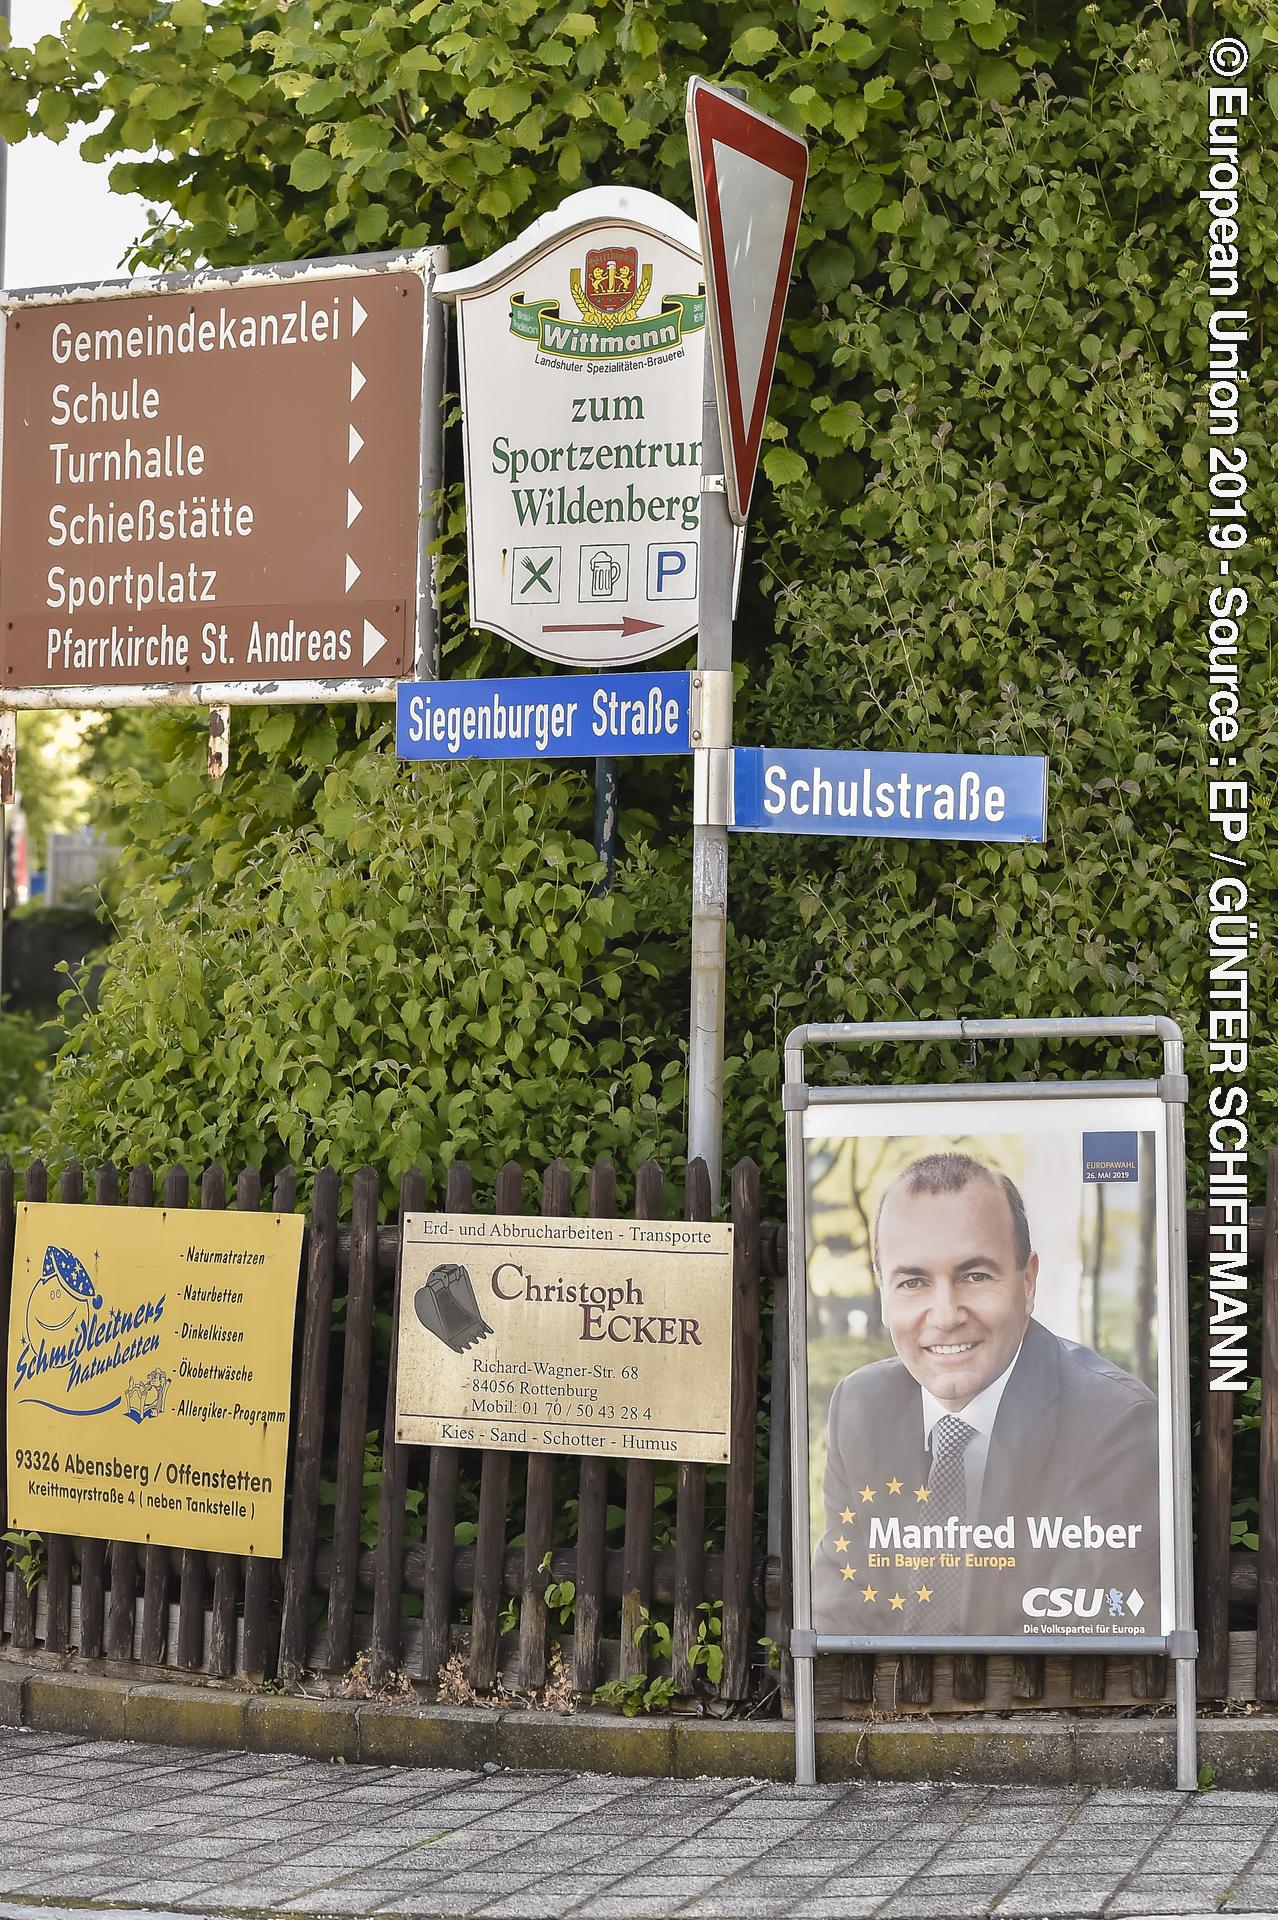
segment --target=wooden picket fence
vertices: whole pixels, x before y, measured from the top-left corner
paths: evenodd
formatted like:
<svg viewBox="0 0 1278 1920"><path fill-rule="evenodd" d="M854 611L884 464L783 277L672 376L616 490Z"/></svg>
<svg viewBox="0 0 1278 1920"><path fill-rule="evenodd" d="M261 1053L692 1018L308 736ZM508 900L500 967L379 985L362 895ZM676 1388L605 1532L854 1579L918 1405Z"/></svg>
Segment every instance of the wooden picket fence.
<svg viewBox="0 0 1278 1920"><path fill-rule="evenodd" d="M0 1638L11 1658L168 1669L225 1680L340 1678L359 1660L362 1682L375 1687L403 1675L425 1692L504 1689L536 1698L549 1681L587 1700L603 1681L661 1674L717 1711L788 1710L789 1660L771 1671L789 1626L788 1343L783 1228L759 1220L759 1172L747 1159L731 1173L731 1215L735 1229L731 1466L674 1468L673 1517L658 1498L658 1463L401 1446L394 1441L394 1335L385 1365L375 1356L374 1312L395 1313L399 1240L396 1218L381 1219L378 1173L363 1167L352 1178L349 1219L340 1218L342 1178L330 1168L317 1176L303 1242L284 1558L279 1562L60 1536L44 1539L42 1576L32 1592L10 1567L5 1583ZM1253 1209L1249 1249L1263 1306L1259 1553L1230 1552L1234 1396L1204 1392L1197 1472L1199 1676L1202 1697L1278 1702L1278 1159L1272 1153L1265 1210ZM1127 1656L901 1656L827 1658L818 1664L818 1710L823 1716L1146 1704L1169 1698L1170 1675L1163 1659ZM99 1169L89 1192L81 1168L68 1165L55 1186L38 1160L20 1178L0 1164L0 1325L7 1326L17 1199L181 1208L191 1204L191 1176L173 1168L158 1185L150 1168ZM294 1212L298 1182L286 1169L266 1194L257 1172L242 1172L233 1189L215 1166L198 1181L199 1206ZM661 1167L647 1162L634 1177L636 1218L666 1219L673 1194ZM541 1212L573 1213L576 1199L567 1167L555 1162L539 1178ZM616 1174L602 1162L588 1178L587 1213L600 1219L616 1214ZM526 1173L512 1161L496 1177L493 1211L525 1211ZM710 1217L706 1169L696 1161L682 1175L683 1218ZM451 1213L476 1210L470 1169L458 1161L447 1172L442 1204ZM1206 1220L1190 1212L1191 1287L1202 1284ZM365 1482L367 1437L382 1449L374 1528ZM427 1183L417 1170L402 1179L398 1211L424 1209ZM546 1603L551 1583L574 1587L567 1624ZM704 1648L722 1646L722 1674L712 1682ZM410 1517L425 1514L418 1539L407 1539ZM457 1537L477 1485L477 1513ZM8 1526L0 1483L0 1533Z"/></svg>

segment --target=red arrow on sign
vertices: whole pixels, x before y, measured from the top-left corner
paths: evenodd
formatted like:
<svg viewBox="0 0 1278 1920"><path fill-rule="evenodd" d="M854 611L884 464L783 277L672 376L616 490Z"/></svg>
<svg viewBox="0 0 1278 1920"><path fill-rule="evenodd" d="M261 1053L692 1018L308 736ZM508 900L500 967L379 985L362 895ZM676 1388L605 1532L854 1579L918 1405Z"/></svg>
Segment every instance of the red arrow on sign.
<svg viewBox="0 0 1278 1920"><path fill-rule="evenodd" d="M572 623L543 625L542 633L619 633L625 637L638 633L657 630L660 624L626 616L621 621L613 623L582 625Z"/></svg>
<svg viewBox="0 0 1278 1920"><path fill-rule="evenodd" d="M808 150L803 140L718 87L694 77L688 84L687 117L694 187L706 272L708 326L725 454L727 500L733 521L745 525L770 393L807 172Z"/></svg>

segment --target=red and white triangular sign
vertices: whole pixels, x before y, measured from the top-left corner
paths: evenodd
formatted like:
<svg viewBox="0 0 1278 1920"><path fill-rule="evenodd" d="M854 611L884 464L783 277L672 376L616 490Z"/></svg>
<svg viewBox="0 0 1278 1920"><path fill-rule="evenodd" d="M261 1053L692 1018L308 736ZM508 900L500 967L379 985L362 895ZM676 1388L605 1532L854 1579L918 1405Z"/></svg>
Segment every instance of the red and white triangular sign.
<svg viewBox="0 0 1278 1920"><path fill-rule="evenodd" d="M695 77L687 89L687 120L696 203L706 275L708 328L724 444L727 497L732 520L745 525L770 393L807 172L808 150L803 140L717 86Z"/></svg>

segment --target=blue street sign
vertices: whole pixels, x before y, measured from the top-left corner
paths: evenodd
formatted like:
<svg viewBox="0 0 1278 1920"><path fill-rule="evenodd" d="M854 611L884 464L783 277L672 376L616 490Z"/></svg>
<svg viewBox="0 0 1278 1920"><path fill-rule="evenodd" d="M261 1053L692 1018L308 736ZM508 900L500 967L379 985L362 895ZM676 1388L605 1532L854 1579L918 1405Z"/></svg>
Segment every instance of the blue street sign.
<svg viewBox="0 0 1278 1920"><path fill-rule="evenodd" d="M739 830L782 833L819 833L854 836L985 841L1042 841L1045 837L1047 761L1041 757L737 748L733 755L734 827Z"/></svg>
<svg viewBox="0 0 1278 1920"><path fill-rule="evenodd" d="M430 760L582 758L690 753L691 676L688 671L401 683L397 691L397 753L402 760Z"/></svg>

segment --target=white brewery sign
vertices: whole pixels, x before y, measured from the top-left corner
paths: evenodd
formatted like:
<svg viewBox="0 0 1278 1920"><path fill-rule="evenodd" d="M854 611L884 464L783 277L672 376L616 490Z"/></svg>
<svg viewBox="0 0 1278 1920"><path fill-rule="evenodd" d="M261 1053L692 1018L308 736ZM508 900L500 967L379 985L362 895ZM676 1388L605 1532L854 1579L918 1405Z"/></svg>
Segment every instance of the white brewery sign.
<svg viewBox="0 0 1278 1920"><path fill-rule="evenodd" d="M676 208L639 190L597 189L575 196L492 259L436 283L440 295L458 301L467 497L471 621L546 659L573 666L629 664L664 653L696 631L705 307L695 224Z"/></svg>

